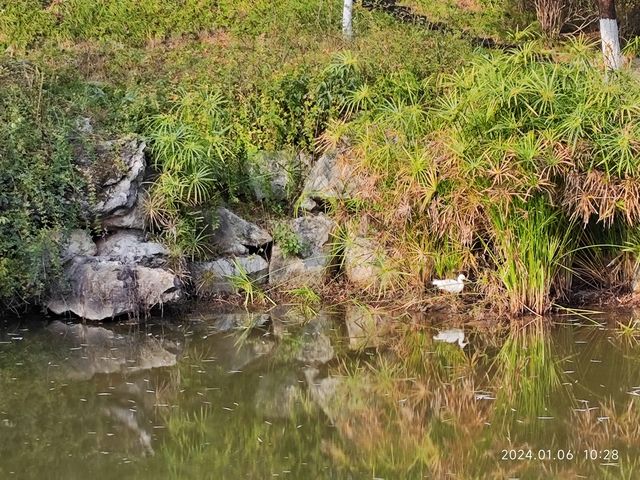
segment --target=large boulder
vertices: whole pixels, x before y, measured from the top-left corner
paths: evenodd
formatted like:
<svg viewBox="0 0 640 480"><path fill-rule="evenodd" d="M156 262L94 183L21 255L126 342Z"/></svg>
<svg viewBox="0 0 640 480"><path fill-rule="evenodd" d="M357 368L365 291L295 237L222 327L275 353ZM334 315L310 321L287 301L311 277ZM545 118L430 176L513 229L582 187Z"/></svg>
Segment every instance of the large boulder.
<svg viewBox="0 0 640 480"><path fill-rule="evenodd" d="M115 212L111 215L103 219L101 223L102 227L107 230L128 229L136 229L143 230L145 227L144 213L141 198L139 196L133 207L129 209L121 209Z"/></svg>
<svg viewBox="0 0 640 480"><path fill-rule="evenodd" d="M384 258L384 254L378 245L372 239L361 237L355 237L346 242L344 252L344 260L343 265L346 278L353 284L364 289L368 289L378 285L380 276L382 269L380 260Z"/></svg>
<svg viewBox="0 0 640 480"><path fill-rule="evenodd" d="M63 244L62 257L63 263L75 257L82 256L94 256L97 252L97 247L91 236L86 230L76 229L71 231Z"/></svg>
<svg viewBox="0 0 640 480"><path fill-rule="evenodd" d="M104 141L97 143L92 160L87 160L86 155L82 156L79 161L86 173L93 181L96 191L96 197L91 209L98 219L105 220L112 216L123 216L134 207L138 200L139 189L144 177L146 166L145 153L146 143L140 139L133 137L128 137L120 139Z"/></svg>
<svg viewBox="0 0 640 480"><path fill-rule="evenodd" d="M147 267L99 257L76 257L66 266L59 286L44 304L54 313L61 314L70 312L88 320L101 320L125 314L137 314L154 306L174 302L181 298L181 284L176 275L164 269Z"/></svg>
<svg viewBox="0 0 640 480"><path fill-rule="evenodd" d="M151 267L157 267L165 264L168 253L167 249L159 243L145 240L145 233L139 230L123 230L107 236L97 241L97 255L110 259L118 260L124 263L134 263L140 265Z"/></svg>
<svg viewBox="0 0 640 480"><path fill-rule="evenodd" d="M298 205L303 209L309 211L315 210L324 202L328 200L348 198L354 193L354 166L342 161L337 151L330 151L319 157L311 169L304 184L302 193L298 201Z"/></svg>
<svg viewBox="0 0 640 480"><path fill-rule="evenodd" d="M289 224L292 231L296 236L300 245L300 252L296 255L288 255L281 246L274 245L269 268L269 282L276 285L317 286L322 285L327 270L331 262L331 248L329 241L331 233L335 225L333 221L325 215L319 213L318 215L301 217L292 220Z"/></svg>
<svg viewBox="0 0 640 480"><path fill-rule="evenodd" d="M282 201L288 199L297 186L304 173L308 169L310 162L310 157L302 153L297 154L286 151L270 152L262 151L255 155L250 163L250 184L256 199L260 201L269 200Z"/></svg>
<svg viewBox="0 0 640 480"><path fill-rule="evenodd" d="M266 247L273 240L269 233L253 223L247 221L225 208L218 208L215 213L215 218L210 223L216 221L217 225L212 234L211 240L218 253L233 256L240 256L255 252Z"/></svg>
<svg viewBox="0 0 640 480"><path fill-rule="evenodd" d="M269 271L269 265L266 260L258 255L245 256L230 258L225 257L213 261L205 262L196 262L191 265L191 275L198 295L211 295L229 293L236 293L236 288L230 278L243 274L246 274L251 281L257 284L263 284L267 282Z"/></svg>

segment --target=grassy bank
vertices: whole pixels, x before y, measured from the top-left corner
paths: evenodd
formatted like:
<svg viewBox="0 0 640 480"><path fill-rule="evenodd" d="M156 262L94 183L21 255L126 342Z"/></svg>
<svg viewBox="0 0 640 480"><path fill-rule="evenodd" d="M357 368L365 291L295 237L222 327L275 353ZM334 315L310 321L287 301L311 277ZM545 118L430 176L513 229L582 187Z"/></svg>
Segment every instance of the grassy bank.
<svg viewBox="0 0 640 480"><path fill-rule="evenodd" d="M46 275L56 275L55 242L45 249L39 238L57 238L49 233L91 223L78 213L74 190L83 189L67 150L77 117L91 117L98 137L135 133L147 138L155 174L145 206L148 225L169 247L177 269L185 258L208 258L211 254L202 213L223 201L264 220L293 214L295 191L285 203L253 204L248 181L260 151L340 149L342 161L356 167L358 179L371 187L331 206L331 213L340 225L336 251L350 238L363 235L374 239L385 251L378 263L385 280L370 287L368 295L392 298L422 298L430 279L463 271L474 280L472 289L487 306L511 313L546 313L555 303L567 303L578 286L628 287L634 266L640 210L638 163L640 159L640 86L634 74L606 75L598 61L597 45L576 36L551 46L530 30L510 37L504 26L526 26L531 14L497 2L411 2L416 12L452 26L444 33L402 23L380 11L356 8L356 38L347 44L340 34L341 4L322 0L262 2L205 1L170 2L115 0L106 2L21 0L1 3L0 42L6 72L25 62L38 73L20 82L6 80L4 124L16 125L15 112L20 110L20 131L2 141L2 181L11 187L8 201L13 205L0 224L12 226L0 232L0 297L29 299L44 292ZM518 43L518 49L506 52L474 49L465 38L467 34ZM28 222L36 196L40 200L41 221ZM49 172L43 175L28 160L41 157ZM24 233L15 234L21 221Z"/></svg>

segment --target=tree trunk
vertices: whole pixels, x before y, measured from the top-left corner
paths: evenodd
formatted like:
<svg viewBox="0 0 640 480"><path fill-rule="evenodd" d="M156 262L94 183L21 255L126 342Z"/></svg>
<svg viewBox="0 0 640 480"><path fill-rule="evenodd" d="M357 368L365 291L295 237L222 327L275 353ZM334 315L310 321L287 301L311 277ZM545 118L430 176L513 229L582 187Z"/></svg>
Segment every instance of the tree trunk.
<svg viewBox="0 0 640 480"><path fill-rule="evenodd" d="M615 4L615 0L599 0L600 18L600 28L602 48L605 64L608 69L617 70L622 67L622 57L621 53L619 35L617 18Z"/></svg>
<svg viewBox="0 0 640 480"><path fill-rule="evenodd" d="M342 28L343 34L346 39L351 39L353 35L352 16L353 4L353 0L344 0L343 9L343 13Z"/></svg>

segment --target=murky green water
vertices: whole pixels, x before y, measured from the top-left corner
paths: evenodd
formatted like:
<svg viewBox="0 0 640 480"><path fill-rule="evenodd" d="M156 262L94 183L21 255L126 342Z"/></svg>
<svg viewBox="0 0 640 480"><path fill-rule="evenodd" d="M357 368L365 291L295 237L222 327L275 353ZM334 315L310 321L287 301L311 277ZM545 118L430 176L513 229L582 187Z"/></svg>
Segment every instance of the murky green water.
<svg viewBox="0 0 640 480"><path fill-rule="evenodd" d="M514 478L639 478L640 456L640 329L636 330L632 312L595 316L596 322L564 316L552 327L533 322L522 328L439 329L433 318L388 318L357 306L346 310L319 314L303 320L298 312L279 307L269 315L199 314L171 321L156 321L142 327L131 325L84 326L39 320L0 321L0 478L41 479L186 479L287 478L297 479Z"/></svg>

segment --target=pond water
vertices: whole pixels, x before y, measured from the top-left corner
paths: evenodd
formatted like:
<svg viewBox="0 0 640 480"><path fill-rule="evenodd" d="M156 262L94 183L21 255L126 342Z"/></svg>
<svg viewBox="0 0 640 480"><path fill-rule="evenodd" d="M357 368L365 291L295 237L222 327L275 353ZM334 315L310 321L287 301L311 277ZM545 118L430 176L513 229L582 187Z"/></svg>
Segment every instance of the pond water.
<svg viewBox="0 0 640 480"><path fill-rule="evenodd" d="M451 327L453 320L420 316L395 318L357 305L331 311L313 312L280 306L267 314L198 313L174 319L153 319L144 325L127 324L83 325L42 318L0 321L0 478L26 479L191 479L290 478L294 479L543 478L637 478L640 458L640 331L633 311L555 318L553 324L533 320L509 327Z"/></svg>

